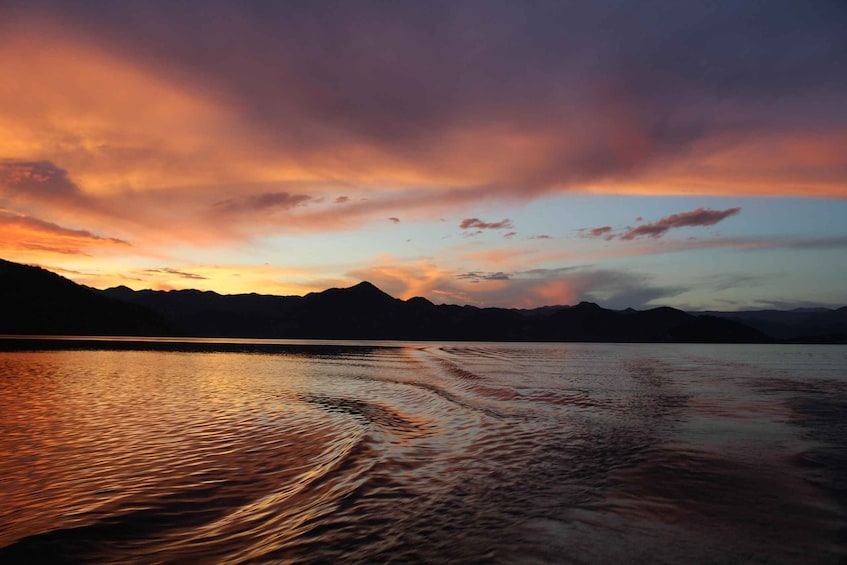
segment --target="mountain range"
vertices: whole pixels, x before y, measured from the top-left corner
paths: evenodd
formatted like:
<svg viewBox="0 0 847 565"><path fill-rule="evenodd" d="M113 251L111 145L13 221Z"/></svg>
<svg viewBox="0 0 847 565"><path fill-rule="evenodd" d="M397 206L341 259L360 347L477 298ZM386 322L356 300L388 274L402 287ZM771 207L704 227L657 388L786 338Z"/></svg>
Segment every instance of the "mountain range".
<svg viewBox="0 0 847 565"><path fill-rule="evenodd" d="M847 343L847 308L784 311L718 312L690 313L664 306L647 310L609 310L587 301L573 306L550 306L533 309L478 308L473 306L437 305L422 297L403 300L388 295L369 282L307 294L303 297L251 294L223 295L207 290L136 291L123 286L101 290L85 287L44 269L0 260L0 296L5 314L0 319L0 334L55 335L121 335L281 338L517 341L658 342L765 343L777 341L793 342Z"/></svg>

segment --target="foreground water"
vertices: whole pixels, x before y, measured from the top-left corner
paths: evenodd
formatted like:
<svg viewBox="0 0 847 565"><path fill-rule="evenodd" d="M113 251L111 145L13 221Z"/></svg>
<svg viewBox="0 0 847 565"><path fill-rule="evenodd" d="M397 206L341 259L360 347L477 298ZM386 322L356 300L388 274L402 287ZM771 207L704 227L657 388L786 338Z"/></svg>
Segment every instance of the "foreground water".
<svg viewBox="0 0 847 565"><path fill-rule="evenodd" d="M177 343L61 345L10 341L0 356L0 562L220 563L314 561L637 563L834 563L847 561L847 348L835 346L756 346L412 343L405 344Z"/></svg>

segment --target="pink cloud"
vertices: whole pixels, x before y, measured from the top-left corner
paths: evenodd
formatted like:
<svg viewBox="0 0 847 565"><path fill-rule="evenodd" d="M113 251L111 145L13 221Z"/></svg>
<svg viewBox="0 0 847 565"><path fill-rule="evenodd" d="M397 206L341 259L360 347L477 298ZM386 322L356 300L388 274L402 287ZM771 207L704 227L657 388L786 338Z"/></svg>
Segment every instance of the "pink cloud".
<svg viewBox="0 0 847 565"><path fill-rule="evenodd" d="M72 229L48 221L22 214L0 210L0 232L4 233L0 241L0 249L4 252L16 252L21 251L51 253L57 253L65 255L88 255L87 251L93 248L111 248L118 246L126 248L131 247L128 242L120 239L100 236L87 230Z"/></svg>

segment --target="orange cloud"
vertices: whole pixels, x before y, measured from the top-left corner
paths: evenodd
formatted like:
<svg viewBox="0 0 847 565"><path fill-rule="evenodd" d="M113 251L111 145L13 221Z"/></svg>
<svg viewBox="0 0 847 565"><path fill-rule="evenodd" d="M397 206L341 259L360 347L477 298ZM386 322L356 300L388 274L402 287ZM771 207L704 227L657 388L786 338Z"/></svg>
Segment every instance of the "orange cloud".
<svg viewBox="0 0 847 565"><path fill-rule="evenodd" d="M406 299L418 296L432 297L440 292L463 297L469 301L469 296L459 292L459 286L452 283L452 272L432 263L424 262L415 262L408 264L398 264L394 262L361 269L355 269L346 273L352 283L364 280L368 280L390 294L399 298Z"/></svg>
<svg viewBox="0 0 847 565"><path fill-rule="evenodd" d="M51 35L47 30L29 29L5 37L0 50L0 65L7 88L0 90L0 155L22 159L48 159L71 171L75 179L90 192L106 193L124 189L139 190L159 186L189 186L201 181L218 183L223 178L240 178L222 171L222 165L233 162L217 152L215 139L225 140L227 126L237 126L224 109L195 90L188 90L166 79L75 38Z"/></svg>
<svg viewBox="0 0 847 565"><path fill-rule="evenodd" d="M566 280L553 280L538 284L533 290L535 295L542 300L536 301L535 305L568 305L573 304L579 301L578 291L574 286L573 282Z"/></svg>
<svg viewBox="0 0 847 565"><path fill-rule="evenodd" d="M461 272L425 262L409 262L401 264L386 264L348 272L351 283L368 280L392 295L405 299L415 296L424 296L437 303L470 304L481 306L521 307L528 308L557 304L574 304L583 300L599 301L616 306L640 306L654 299L677 294L684 289L656 286L645 276L624 271L606 270L582 266L548 269L534 269L509 273Z"/></svg>
<svg viewBox="0 0 847 565"><path fill-rule="evenodd" d="M847 132L843 128L829 131L756 132L746 135L722 135L706 138L694 144L688 153L673 159L660 161L627 178L600 179L585 184L586 188L593 192L644 195L699 195L718 196L847 198L847 177L844 173L847 162L843 152L838 149L847 145Z"/></svg>
<svg viewBox="0 0 847 565"><path fill-rule="evenodd" d="M679 150L656 141L642 113L621 84L610 80L581 83L571 95L581 108L567 106L542 121L534 108L511 106L512 114L470 114L463 120L436 123L412 143L389 143L351 131L310 107L308 123L297 118L302 98L286 98L264 122L251 114L256 101L243 92L210 87L201 76L127 50L108 49L108 40L26 21L0 43L0 69L5 83L0 95L0 185L6 206L59 223L82 222L93 232L113 230L146 246L209 245L279 233L354 229L387 218L431 219L484 201L537 198L546 193L580 190L646 194L749 194L847 196L842 148L847 140L847 132L778 132L772 135L705 134ZM298 129L279 129L276 115L289 115ZM221 210L268 213L235 215L222 223ZM479 225L509 227L505 223L477 220ZM250 94L263 100L271 92L259 91Z"/></svg>
<svg viewBox="0 0 847 565"><path fill-rule="evenodd" d="M129 246L128 242L115 238L102 237L85 230L71 229L49 222L14 212L0 210L0 228L3 232L3 237L0 241L0 251L20 251L24 250L63 254L78 254L82 255L92 248L102 247Z"/></svg>
<svg viewBox="0 0 847 565"><path fill-rule="evenodd" d="M0 47L0 70L7 88L0 90L0 156L24 160L49 160L70 173L87 193L115 195L157 190L210 189L210 203L237 196L235 186L255 193L280 191L268 183L315 182L310 197L328 193L321 183L343 182L380 192L398 187L430 187L428 207L448 206L432 195L452 187L469 199L506 198L531 199L547 192L589 190L645 194L781 194L845 196L844 131L823 132L812 125L780 130L760 118L742 135L725 124L675 123L654 105L649 86L616 72L583 75L565 85L554 82L558 73L579 62L566 57L550 74L550 83L538 79L517 90L504 85L492 92L452 65L429 66L420 46L403 45L420 57L411 59L442 88L456 85L452 72L461 72L463 90L447 90L446 97L394 80L361 61L380 60L363 45L350 45L362 58L326 61L339 76L350 79L344 90L314 79L283 43L270 42L249 25L249 16L234 8L225 29L245 41L226 47L231 57L220 57L205 25L190 25L186 33L176 33L187 23L150 7L153 16L132 24L150 28L174 53L168 58L147 42L137 46L118 31L85 17L68 17L50 25L23 10ZM373 101L372 91L384 86L403 111ZM199 54L192 46L205 38L210 52ZM304 47L303 57L323 61L324 52L311 53ZM272 77L255 72L273 68Z"/></svg>

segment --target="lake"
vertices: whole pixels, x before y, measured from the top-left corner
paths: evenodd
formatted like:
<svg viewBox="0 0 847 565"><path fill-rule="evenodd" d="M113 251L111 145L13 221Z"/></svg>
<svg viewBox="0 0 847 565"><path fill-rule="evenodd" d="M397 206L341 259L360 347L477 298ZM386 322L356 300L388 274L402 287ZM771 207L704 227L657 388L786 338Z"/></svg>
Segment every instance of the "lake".
<svg viewBox="0 0 847 565"><path fill-rule="evenodd" d="M700 563L843 563L847 558L847 350L844 346L337 342L221 340L92 340L48 341L4 339L0 356L0 562L194 563L293 562Z"/></svg>

